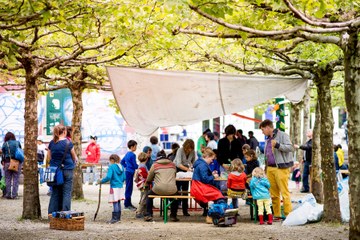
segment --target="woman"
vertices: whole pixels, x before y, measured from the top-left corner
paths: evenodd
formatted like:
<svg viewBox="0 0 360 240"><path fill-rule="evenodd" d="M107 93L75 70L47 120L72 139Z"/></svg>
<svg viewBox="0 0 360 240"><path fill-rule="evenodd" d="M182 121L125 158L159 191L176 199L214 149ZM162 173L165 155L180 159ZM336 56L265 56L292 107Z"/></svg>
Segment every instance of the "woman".
<svg viewBox="0 0 360 240"><path fill-rule="evenodd" d="M236 132L236 128L232 125L228 125L225 129L225 137L219 140L218 144L217 153L217 160L220 165L221 166L226 170L228 170L232 160L236 158L238 158L242 159L242 149L240 143L235 137Z"/></svg>
<svg viewBox="0 0 360 240"><path fill-rule="evenodd" d="M19 170L17 172L9 170L10 160L12 158L14 159L15 152L18 147L21 148L21 146L20 142L16 140L15 135L11 132L7 132L4 138L4 142L2 148L3 157L2 160L2 164L4 169L5 175L5 180L6 186L5 195L2 197L9 199L17 199L18 197L19 175L20 177L22 167L20 162L19 166Z"/></svg>
<svg viewBox="0 0 360 240"><path fill-rule="evenodd" d="M177 171L185 172L192 171L191 167L195 161L195 158L194 141L190 139L188 139L184 142L183 147L181 147L177 152L174 161L177 167ZM188 192L189 186L189 182L187 181L177 181L176 183L178 191ZM183 215L186 216L191 216L188 212L188 199L182 199L182 205ZM187 195L187 193L183 193L181 194Z"/></svg>
<svg viewBox="0 0 360 240"><path fill-rule="evenodd" d="M66 211L71 210L71 197L73 178L73 170L75 166L77 159L73 146L72 142L65 137L67 136L66 127L62 125L56 125L53 130L53 140L50 141L48 148L48 153L50 157L50 166L53 167L63 166L64 184L59 186L53 186L50 200L49 204L48 213L50 214L53 212L62 211Z"/></svg>
<svg viewBox="0 0 360 240"><path fill-rule="evenodd" d="M204 210L203 216L207 216L207 202L212 201L217 202L224 199L224 197L220 191L215 186L215 180L218 176L217 172L213 174L210 169L209 165L213 160L215 158L215 154L210 148L206 147L203 152L202 158L200 158L195 162L194 167L194 171L192 181L191 189L190 193Z"/></svg>

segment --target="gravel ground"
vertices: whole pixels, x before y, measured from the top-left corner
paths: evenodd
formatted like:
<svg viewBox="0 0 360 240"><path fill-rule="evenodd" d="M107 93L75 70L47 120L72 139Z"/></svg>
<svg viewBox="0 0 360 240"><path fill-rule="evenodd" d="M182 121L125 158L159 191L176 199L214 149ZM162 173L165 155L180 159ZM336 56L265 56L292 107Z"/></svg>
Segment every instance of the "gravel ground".
<svg viewBox="0 0 360 240"><path fill-rule="evenodd" d="M83 211L85 214L85 231L69 231L53 230L49 229L49 222L47 219L47 208L49 201L49 196L46 195L47 191L47 186L40 186L40 197L42 214L43 220L32 221L28 220L21 220L22 208L22 192L23 186L20 184L20 199L14 200L0 199L0 238L4 240L7 239L140 239L222 239L292 239L296 240L301 239L348 239L349 229L348 224L335 224L316 223L293 227L286 227L277 222L272 225L259 225L250 220L249 207L240 201L240 216L237 223L231 227L218 227L214 225L206 223L201 211L190 211L191 217L183 217L181 209L179 211L179 216L180 222L171 222L164 224L158 212L154 213L154 222L145 222L141 219L134 219L135 212L126 210L122 212L122 219L120 223L110 225L105 222L111 218L112 206L107 203L107 198L109 189L109 185L103 185L101 205L96 221L94 223L93 218L97 207L98 191L98 186L84 186L85 200L72 202L72 209L78 211ZM136 207L139 197L139 191L134 189L133 203ZM292 189L293 193L293 197L301 198L302 194L297 193L296 189ZM155 200L155 205L158 204L159 200Z"/></svg>

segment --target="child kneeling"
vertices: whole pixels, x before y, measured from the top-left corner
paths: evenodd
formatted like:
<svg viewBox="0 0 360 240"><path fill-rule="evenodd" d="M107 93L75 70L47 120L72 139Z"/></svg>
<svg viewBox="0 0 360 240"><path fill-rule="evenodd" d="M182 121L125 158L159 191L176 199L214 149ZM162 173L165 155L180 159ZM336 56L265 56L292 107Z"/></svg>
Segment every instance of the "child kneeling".
<svg viewBox="0 0 360 240"><path fill-rule="evenodd" d="M265 173L263 169L259 167L257 167L253 170L252 174L252 178L250 182L250 188L253 199L257 201L258 212L259 220L259 224L262 225L264 224L264 216L263 218L264 210L264 205L268 217L268 221L267 224L271 225L273 220L272 212L270 206L270 194L269 192L270 184L268 180L265 175Z"/></svg>
<svg viewBox="0 0 360 240"><path fill-rule="evenodd" d="M100 180L98 180L98 183L102 182L102 184L107 182L110 181L110 186L109 203L113 203L113 207L112 218L108 223L112 224L120 221L121 217L121 206L120 202L125 199L123 185L124 182L126 177L125 172L123 167L120 163L120 158L117 154L112 154L109 158L110 163L106 177Z"/></svg>

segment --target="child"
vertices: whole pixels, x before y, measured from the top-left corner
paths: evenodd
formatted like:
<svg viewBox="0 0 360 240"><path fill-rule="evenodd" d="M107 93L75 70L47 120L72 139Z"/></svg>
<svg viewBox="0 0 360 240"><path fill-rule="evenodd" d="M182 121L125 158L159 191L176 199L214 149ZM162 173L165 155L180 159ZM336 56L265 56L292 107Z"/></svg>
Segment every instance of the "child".
<svg viewBox="0 0 360 240"><path fill-rule="evenodd" d="M250 149L246 151L244 155L247 163L245 168L245 172L247 175L247 183L249 183L251 179L252 175L252 171L257 167L259 167L259 161L257 160L257 156L255 151L251 149ZM248 184L247 187L248 189Z"/></svg>
<svg viewBox="0 0 360 240"><path fill-rule="evenodd" d="M232 203L234 208L238 208L238 203L237 199L238 197L242 197L243 195L246 191L245 187L246 179L246 175L244 172L244 166L242 162L238 157L231 162L231 171L228 177L227 185L228 189L227 194L229 198L232 198Z"/></svg>
<svg viewBox="0 0 360 240"><path fill-rule="evenodd" d="M130 140L127 145L130 151L128 151L121 161L121 165L125 168L126 180L125 196L125 200L124 204L125 208L126 209L135 211L137 209L132 205L131 201L131 199L133 188L133 180L135 171L138 167L137 163L136 162L136 156L134 152L136 151L137 147L137 142L133 140Z"/></svg>
<svg viewBox="0 0 360 240"><path fill-rule="evenodd" d="M251 148L250 145L246 144L245 143L242 147L242 151L244 158L242 160L243 164L246 164L246 160L245 155Z"/></svg>
<svg viewBox="0 0 360 240"><path fill-rule="evenodd" d="M150 146L152 150L151 157L151 161L148 162L149 169L151 168L152 164L156 161L158 152L161 150L160 146L158 144L159 141L157 137L156 136L152 136L150 137L150 141L151 145Z"/></svg>
<svg viewBox="0 0 360 240"><path fill-rule="evenodd" d="M300 188L301 175L299 162L296 161L294 164L292 175L292 181L295 181L296 185L296 189L299 190Z"/></svg>
<svg viewBox="0 0 360 240"><path fill-rule="evenodd" d="M273 220L272 212L270 206L270 194L269 192L270 184L268 180L265 175L265 173L263 169L259 167L258 167L253 170L252 174L252 178L250 182L250 187L252 195L254 200L257 200L258 213L259 219L259 224L262 225L264 224L264 220L263 216L264 212L264 205L268 217L268 221L267 224L271 225Z"/></svg>
<svg viewBox="0 0 360 240"><path fill-rule="evenodd" d="M98 183L102 182L102 184L107 182L110 181L110 188L109 203L113 203L113 207L112 218L108 223L112 224L120 221L121 217L121 205L119 201L124 200L124 195L123 184L125 180L125 172L123 166L118 162L120 162L120 158L117 154L112 154L109 158L110 163L106 177L100 180L98 180Z"/></svg>
<svg viewBox="0 0 360 240"><path fill-rule="evenodd" d="M138 189L139 189L141 193L140 197L139 206L136 212L136 218L143 218L144 215L146 211L146 203L148 188L145 188L145 184L148 174L148 170L146 166L146 162L148 161L148 157L146 153L142 152L138 155L138 159L140 162L139 167L136 171L134 180Z"/></svg>

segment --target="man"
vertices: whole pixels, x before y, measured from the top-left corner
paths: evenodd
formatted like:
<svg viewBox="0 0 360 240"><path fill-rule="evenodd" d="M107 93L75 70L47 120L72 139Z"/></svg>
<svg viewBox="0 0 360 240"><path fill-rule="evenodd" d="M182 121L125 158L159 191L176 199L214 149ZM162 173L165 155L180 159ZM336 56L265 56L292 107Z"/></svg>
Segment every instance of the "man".
<svg viewBox="0 0 360 240"><path fill-rule="evenodd" d="M270 183L270 192L272 200L274 215L275 220L281 220L281 209L280 198L282 195L284 210L285 217L291 212L292 208L289 189L288 188L288 183L290 172L289 168L293 166L293 160L292 153L294 149L289 137L286 133L274 128L272 121L267 119L260 123L260 128L265 136L267 136L264 150L266 161L266 174Z"/></svg>
<svg viewBox="0 0 360 240"><path fill-rule="evenodd" d="M248 143L250 146L250 148L256 151L256 149L259 145L258 141L254 136L254 135L253 131L249 131L248 133L249 139L248 138Z"/></svg>
<svg viewBox="0 0 360 240"><path fill-rule="evenodd" d="M300 149L305 151L302 164L303 163L304 164L303 171L302 179L303 187L300 192L303 193L308 193L310 189L309 186L309 180L310 168L312 160L312 137L313 135L312 130L308 130L306 135L308 139L306 143L300 146L296 144L294 144L294 146L296 149Z"/></svg>

